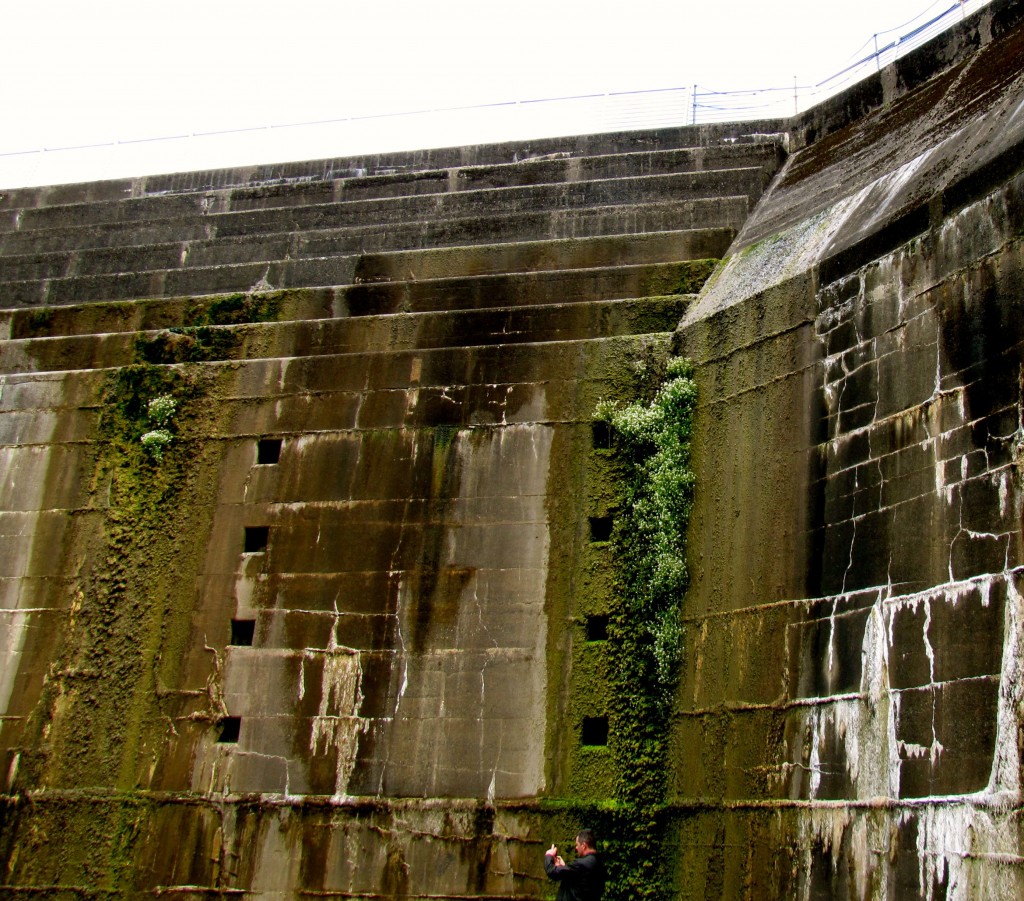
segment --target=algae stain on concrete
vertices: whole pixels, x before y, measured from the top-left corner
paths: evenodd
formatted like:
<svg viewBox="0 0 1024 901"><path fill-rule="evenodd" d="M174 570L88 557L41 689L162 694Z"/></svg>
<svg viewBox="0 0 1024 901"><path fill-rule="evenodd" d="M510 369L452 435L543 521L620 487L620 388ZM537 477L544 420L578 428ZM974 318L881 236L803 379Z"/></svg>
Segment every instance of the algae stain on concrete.
<svg viewBox="0 0 1024 901"><path fill-rule="evenodd" d="M194 583L210 523L207 513L217 480L218 452L204 439L216 414L214 381L208 375L186 367L133 366L113 373L105 390L90 487L96 514L77 518L68 538L70 555L81 562L69 587L72 598L56 664L29 726L40 751L18 781L25 787L66 787L73 791L122 791L159 784L161 762L169 749L186 692L178 691L179 668L188 646L195 595ZM129 877L131 850L137 831L130 808L113 805L110 821L92 826L93 865L105 874L98 882L115 887ZM171 393L180 401L173 442L158 461L138 441L148 424L141 412L150 398ZM77 864L63 875L74 881Z"/></svg>
<svg viewBox="0 0 1024 901"><path fill-rule="evenodd" d="M436 437L432 463L431 542L413 557L422 573L399 588L399 615L401 636L418 636L400 650L403 685L428 686L413 696L401 692L393 719L385 726L389 760L397 760L421 747L435 748L425 787L416 790L443 796L466 791L467 762L477 775L472 790L480 798L524 797L537 793L543 782L543 745L525 738L543 731L546 676L543 651L547 625L542 602L548 551L548 527L544 512L544 493L552 436L551 428L540 424L465 428ZM382 789L392 795L406 785L405 767L384 767ZM429 600L430 621L422 621L424 600Z"/></svg>

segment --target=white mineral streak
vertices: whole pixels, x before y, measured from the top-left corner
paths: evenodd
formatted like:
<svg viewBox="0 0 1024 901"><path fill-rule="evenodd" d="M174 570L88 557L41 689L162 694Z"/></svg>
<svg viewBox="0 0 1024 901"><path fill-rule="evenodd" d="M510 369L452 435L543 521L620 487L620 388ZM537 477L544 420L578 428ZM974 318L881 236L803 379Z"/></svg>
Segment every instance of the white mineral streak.
<svg viewBox="0 0 1024 901"><path fill-rule="evenodd" d="M357 715L362 702L360 657L357 651L347 648L331 647L325 652L308 650L303 653L306 658L314 657L322 661L322 684L318 712L312 719L310 750L313 755L335 753L335 797L344 797L355 762L359 738L368 725L366 720Z"/></svg>
<svg viewBox="0 0 1024 901"><path fill-rule="evenodd" d="M893 700L888 685L888 651L887 628L881 593L868 616L862 648L862 679L858 698L841 698L828 705L811 708L807 716L807 728L811 738L809 764L811 770L810 797L817 800L821 786L822 764L828 747L845 748L845 764L854 797L866 799L891 796L898 792L898 754L896 746L895 716L892 711ZM884 733L879 730L879 723L885 723Z"/></svg>
<svg viewBox="0 0 1024 901"><path fill-rule="evenodd" d="M835 628L835 615L837 611L838 598L833 598L832 612L829 618L829 636L827 652L827 671L830 682L833 677L835 670L835 645L836 641Z"/></svg>
<svg viewBox="0 0 1024 901"><path fill-rule="evenodd" d="M1024 707L1024 605L1017 583L1024 570L1013 568L963 581L955 577L951 553L948 582L916 594L897 595L891 584L880 589L867 619L861 647L862 677L857 696L824 697L802 709L803 747L793 748L792 767L808 764L810 809L799 817L806 874L816 862L814 847L833 852L833 866L854 866L857 897L902 901L882 872L891 865L898 841L916 840L916 848L899 847L900 855L916 851L921 896L931 901L1021 897L1020 766L1019 738ZM901 759L936 767L952 752L941 743L934 698L928 744L899 741L901 693L890 685L889 670L897 614L911 615L920 628L919 646L928 663L928 684L914 689L938 694L937 641L933 631L941 607L970 601L987 608L1004 593L1006 597L993 756L986 786L970 794L901 799ZM948 219L933 237L935 249L910 275L905 256L898 252L874 263L877 271L852 293L847 279L834 287L834 295L852 298L822 309L815 324L820 337L845 322L859 323L855 306L889 305L904 326L919 312L921 291L939 284L966 306L975 303L969 260L979 260L1011 241L1003 195L981 199ZM811 262L829 255L832 237L851 240L847 222L868 235L901 201L930 157L947 151L939 147L816 216L734 256L685 321L696 321L806 270ZM971 476L972 457L958 450L968 413L964 389L944 384L942 322L935 316L935 372L932 396L916 412L897 414L890 425L901 442L904 427L920 425L910 415L927 416L928 438L922 444L934 467L933 485L954 533L961 518L962 485ZM1019 519L1021 501L1013 473L1006 469L988 474L998 499L991 514L1003 522ZM823 358L823 396L830 415L838 412L848 371L843 350ZM847 597L833 598L833 628L825 661L831 678L834 655L834 619ZM1024 458L1024 425L1018 422L1018 432L1003 440L1014 441L1015 459ZM834 460L851 434L832 435L827 449ZM972 538L999 538L997 534L961 529ZM802 897L810 899L811 879L802 882ZM1020 101L1012 115L1024 115L1024 101ZM839 766L844 773L828 773L824 768Z"/></svg>
<svg viewBox="0 0 1024 901"><path fill-rule="evenodd" d="M406 613L410 609L411 589L407 575L401 568L401 540L394 545L388 572L389 583L395 586L396 597L395 622L396 643L395 666L398 670L398 684L393 708L388 716L382 717L382 722L393 725L402 713L402 703L409 686L409 659L410 649L406 642L405 627ZM377 794L384 794L391 751L390 743L384 742L384 759L378 778ZM414 440L410 444L410 468L415 470L419 462L420 443ZM417 358L412 366L411 378L418 383L421 373L421 361ZM405 534L409 511L409 503L403 505L400 534Z"/></svg>
<svg viewBox="0 0 1024 901"><path fill-rule="evenodd" d="M938 435L931 445L933 452L934 487L937 496L950 506L957 494L956 465L957 455L952 455L947 459L944 449L946 442L955 445L959 427ZM936 387L933 393L928 411L931 419L936 422L941 422L946 405L955 405L955 416L950 417L959 423L963 423L965 419L964 392L962 388L956 388L940 393L939 386L940 374L936 374ZM967 454L959 454L959 483L967 481L971 467Z"/></svg>
<svg viewBox="0 0 1024 901"><path fill-rule="evenodd" d="M1014 570L941 586L916 594L890 597L881 590L868 616L861 652L863 670L859 699L838 698L828 705L809 708L804 725L809 738L810 800L819 802L824 761L837 759L832 749L842 747L851 800L881 804L900 801L900 756L928 758L934 766L945 750L935 734L934 717L931 746L919 746L897 741L900 710L899 693L889 685L889 656L893 643L892 622L899 611L923 613L922 638L930 669L930 685L935 686L935 659L930 637L933 608L940 604L956 605L969 596L979 597L983 607L990 605L992 585L999 582L1006 587L1004 638L998 700L995 748L988 785L976 793L907 799L897 813L859 812L844 805L814 807L801 820L801 844L809 873L813 847L842 850L855 865L859 897L866 897L872 871L883 865L893 840L892 827L914 820L917 824L917 850L920 884L926 901L974 901L979 898L1017 898L1021 863L1019 827L1015 813L1021 804L1019 735L1024 704L1024 601L1014 581L1022 572ZM871 897L890 899L884 879ZM810 898L810 883L804 886L803 898Z"/></svg>
<svg viewBox="0 0 1024 901"><path fill-rule="evenodd" d="M956 216L946 219L937 231L934 260L936 269L932 277L937 280L945 278L962 268L965 260L972 260L980 258L1013 237L1008 231L1014 217L1006 210L1006 198L1002 193L979 200L968 206ZM963 217L970 217L970 228L963 228Z"/></svg>
<svg viewBox="0 0 1024 901"><path fill-rule="evenodd" d="M1004 617L1004 641L997 713L995 749L991 773L986 792L993 801L1004 806L1020 802L1020 760L1018 738L1024 701L1024 603L1013 575L1006 579L1006 599ZM986 586L986 599L989 586L991 580Z"/></svg>
<svg viewBox="0 0 1024 901"><path fill-rule="evenodd" d="M235 573L234 594L236 601L236 608L240 613L257 609L258 605L257 596L257 589L264 579L262 558L258 555L250 554L242 554Z"/></svg>

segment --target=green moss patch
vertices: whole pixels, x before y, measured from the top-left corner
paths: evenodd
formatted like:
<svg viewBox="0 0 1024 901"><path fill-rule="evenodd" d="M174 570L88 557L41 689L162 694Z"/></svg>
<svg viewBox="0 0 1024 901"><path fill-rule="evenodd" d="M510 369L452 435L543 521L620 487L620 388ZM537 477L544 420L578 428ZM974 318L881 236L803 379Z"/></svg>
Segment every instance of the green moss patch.
<svg viewBox="0 0 1024 901"><path fill-rule="evenodd" d="M128 794L159 782L163 762L185 704L191 704L189 716L215 722L222 712L210 698L200 711L181 688L181 668L190 647L197 578L202 569L217 492L220 447L207 439L222 408L216 397L216 371L207 367L154 365L144 360L111 373L103 395L86 510L72 533L68 557L76 562L69 613L60 651L29 728L34 734L20 768L16 790L41 786L63 789L71 797L97 790ZM71 807L61 834L90 836L88 860L62 856L62 878L117 893L132 881L135 812L115 806L99 817L90 816L88 805Z"/></svg>
<svg viewBox="0 0 1024 901"><path fill-rule="evenodd" d="M242 337L237 330L223 327L245 324L274 321L279 313L281 299L279 294L237 294L217 298L207 304L190 309L185 316L186 324L164 330L151 337L138 337L135 348L136 357L143 362L155 365L204 362L231 359L236 356Z"/></svg>
<svg viewBox="0 0 1024 901"><path fill-rule="evenodd" d="M663 296L690 295L699 293L721 260L714 258L682 261L664 265L647 277L643 290L643 296Z"/></svg>
<svg viewBox="0 0 1024 901"><path fill-rule="evenodd" d="M274 321L278 316L281 304L281 292L260 294L235 294L215 298L205 305L191 308L186 316L186 326L198 327Z"/></svg>

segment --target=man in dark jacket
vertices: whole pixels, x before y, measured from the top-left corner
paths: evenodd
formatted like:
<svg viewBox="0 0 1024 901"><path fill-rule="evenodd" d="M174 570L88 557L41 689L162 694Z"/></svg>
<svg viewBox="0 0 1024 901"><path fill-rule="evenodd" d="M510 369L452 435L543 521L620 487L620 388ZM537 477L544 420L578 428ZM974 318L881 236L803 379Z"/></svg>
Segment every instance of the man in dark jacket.
<svg viewBox="0 0 1024 901"><path fill-rule="evenodd" d="M557 901L599 901L603 893L605 882L604 869L596 852L596 839L592 830L584 829L579 832L575 840L576 859L567 865L559 855L557 847L553 845L546 853L544 862L545 870L549 878L560 883L557 895Z"/></svg>

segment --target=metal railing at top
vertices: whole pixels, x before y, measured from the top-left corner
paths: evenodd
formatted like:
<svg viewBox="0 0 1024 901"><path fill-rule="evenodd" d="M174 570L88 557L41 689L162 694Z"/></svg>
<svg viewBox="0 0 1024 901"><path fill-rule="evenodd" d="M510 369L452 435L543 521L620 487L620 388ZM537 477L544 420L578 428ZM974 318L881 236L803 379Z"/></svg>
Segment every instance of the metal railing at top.
<svg viewBox="0 0 1024 901"><path fill-rule="evenodd" d="M717 91L694 84L691 94L690 124L738 121L749 119L788 117L803 111L835 95L915 49L990 2L992 0L937 0L929 8L909 22L888 31L876 33L864 43L843 68L818 83L800 84L794 79L793 85L737 91Z"/></svg>
<svg viewBox="0 0 1024 901"><path fill-rule="evenodd" d="M390 113L116 141L87 145L0 152L0 186L12 187L92 180L120 175L212 169L260 163L337 157L409 149L535 139L563 135L635 130L685 125L788 117L825 100L929 40L992 0L939 0L906 25L873 35L840 71L817 83L741 91L717 91L699 86L598 94Z"/></svg>

